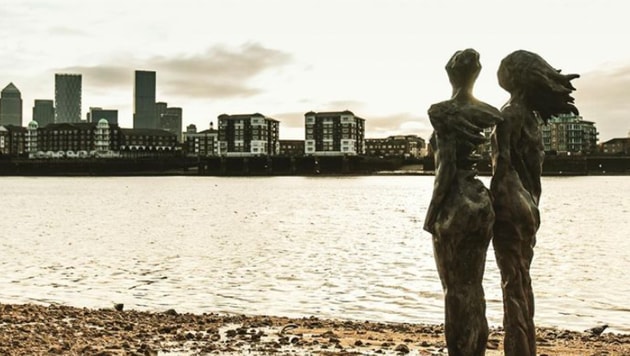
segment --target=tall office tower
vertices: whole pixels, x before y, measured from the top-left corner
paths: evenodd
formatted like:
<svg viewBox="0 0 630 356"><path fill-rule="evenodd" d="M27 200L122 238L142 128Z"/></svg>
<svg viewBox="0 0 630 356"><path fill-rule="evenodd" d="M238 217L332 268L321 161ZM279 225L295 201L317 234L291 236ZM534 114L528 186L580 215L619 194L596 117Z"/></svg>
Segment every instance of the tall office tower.
<svg viewBox="0 0 630 356"><path fill-rule="evenodd" d="M135 71L134 94L134 103L133 128L147 128L154 129L158 128L159 118L156 114L156 71L139 71Z"/></svg>
<svg viewBox="0 0 630 356"><path fill-rule="evenodd" d="M22 126L22 104L21 93L13 83L9 83L0 93L0 125L9 125Z"/></svg>
<svg viewBox="0 0 630 356"><path fill-rule="evenodd" d="M32 111L32 120L36 121L39 127L44 127L49 124L54 123L55 117L55 112L53 100L49 100L35 99L34 104Z"/></svg>
<svg viewBox="0 0 630 356"><path fill-rule="evenodd" d="M162 115L167 113L168 104L165 102L156 102L155 106L156 118L157 122L159 123Z"/></svg>
<svg viewBox="0 0 630 356"><path fill-rule="evenodd" d="M81 74L55 74L55 102L56 106L55 113L55 123L61 123L65 122L76 123L81 122L81 107L82 85L82 78Z"/></svg>
<svg viewBox="0 0 630 356"><path fill-rule="evenodd" d="M118 110L108 109L104 109L100 107L90 107L89 111L86 116L86 121L89 123L98 123L102 119L106 119L109 124L118 124Z"/></svg>
<svg viewBox="0 0 630 356"><path fill-rule="evenodd" d="M160 115L160 129L173 133L177 136L178 142L182 142L182 108L172 107L168 107L165 113Z"/></svg>

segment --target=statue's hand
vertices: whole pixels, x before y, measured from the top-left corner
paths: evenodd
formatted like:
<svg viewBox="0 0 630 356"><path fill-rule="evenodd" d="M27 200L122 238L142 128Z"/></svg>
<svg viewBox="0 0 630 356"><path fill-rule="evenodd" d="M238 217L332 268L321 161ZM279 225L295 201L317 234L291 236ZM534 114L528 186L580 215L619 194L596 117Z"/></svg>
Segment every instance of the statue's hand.
<svg viewBox="0 0 630 356"><path fill-rule="evenodd" d="M474 122L475 124L483 129L488 128L494 126L503 121L501 114L497 109L489 105L482 103L477 103L469 105L462 108L463 114L467 116L471 122Z"/></svg>
<svg viewBox="0 0 630 356"><path fill-rule="evenodd" d="M455 133L459 138L467 141L472 145L478 145L486 142L486 138L482 133L483 129L491 127L502 121L501 113L495 108L487 104L476 101L470 102L463 105L450 100L445 102L432 105L428 112L430 120L435 130L439 133L447 134L451 132Z"/></svg>
<svg viewBox="0 0 630 356"><path fill-rule="evenodd" d="M431 106L428 112L431 124L438 133L444 135L451 133L455 133L459 138L467 141L474 146L485 143L487 139L482 133L484 128L493 126L501 120L498 110L494 116L490 111L472 105L468 106L457 106L450 102L442 102L444 103L435 104Z"/></svg>

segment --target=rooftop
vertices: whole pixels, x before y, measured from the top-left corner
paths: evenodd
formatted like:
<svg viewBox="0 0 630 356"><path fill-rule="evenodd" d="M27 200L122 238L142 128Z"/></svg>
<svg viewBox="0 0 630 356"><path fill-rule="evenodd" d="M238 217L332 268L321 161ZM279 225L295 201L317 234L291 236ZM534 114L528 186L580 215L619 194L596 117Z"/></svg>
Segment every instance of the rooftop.
<svg viewBox="0 0 630 356"><path fill-rule="evenodd" d="M20 92L16 86L11 82L1 91L2 95L11 94L20 94Z"/></svg>

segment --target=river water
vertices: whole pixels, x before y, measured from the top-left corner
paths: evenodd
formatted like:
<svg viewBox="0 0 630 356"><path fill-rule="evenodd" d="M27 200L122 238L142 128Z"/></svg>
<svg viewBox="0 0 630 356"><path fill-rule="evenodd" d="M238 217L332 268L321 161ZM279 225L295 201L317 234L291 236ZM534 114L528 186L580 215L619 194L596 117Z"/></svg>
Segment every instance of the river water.
<svg viewBox="0 0 630 356"><path fill-rule="evenodd" d="M365 177L274 177L246 178L196 177L1 177L3 217L0 221L0 303L59 303L81 307L108 308L114 303L124 303L127 309L159 311L172 308L180 312L211 312L324 317L359 320L441 323L443 316L442 293L433 258L430 235L421 229L432 189L433 176L369 176ZM612 332L630 333L630 194L629 177L601 176L543 178L542 219L532 270L536 300L536 321L538 325L581 330L606 322ZM490 249L484 283L489 324L500 325L502 317L500 278Z"/></svg>

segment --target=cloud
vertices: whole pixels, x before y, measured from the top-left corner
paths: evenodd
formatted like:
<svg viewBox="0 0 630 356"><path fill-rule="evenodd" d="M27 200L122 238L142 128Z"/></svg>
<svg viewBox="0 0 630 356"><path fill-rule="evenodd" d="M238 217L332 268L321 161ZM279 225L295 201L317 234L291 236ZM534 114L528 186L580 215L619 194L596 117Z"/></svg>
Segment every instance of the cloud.
<svg viewBox="0 0 630 356"><path fill-rule="evenodd" d="M130 68L114 65L104 64L103 65L93 66L77 66L62 68L55 70L55 73L63 73L82 74L82 84L84 88L88 87L93 88L97 91L105 91L112 89L128 88L132 89L133 81L133 70Z"/></svg>
<svg viewBox="0 0 630 356"><path fill-rule="evenodd" d="M337 101L332 101L324 105L324 110L319 111L341 111L348 110L352 111L356 115L361 116L361 111L365 106L365 104L359 101L353 100L335 100Z"/></svg>
<svg viewBox="0 0 630 356"><path fill-rule="evenodd" d="M77 29L64 26L54 26L56 27L47 28L46 33L51 36L77 36L82 37L87 36L87 33L83 31Z"/></svg>
<svg viewBox="0 0 630 356"><path fill-rule="evenodd" d="M282 122L283 127L298 128L304 128L304 116L306 112L311 111L320 112L349 110L359 117L363 117L361 109L365 107L365 104L361 102L353 100L337 100L322 104L316 104L312 101L307 99L303 99L298 102L306 104L305 105L306 110L298 112L291 112L277 113L271 116Z"/></svg>
<svg viewBox="0 0 630 356"><path fill-rule="evenodd" d="M299 128L304 129L304 116L305 112L286 112L284 113L278 113L270 116L275 119L281 122L282 128Z"/></svg>
<svg viewBox="0 0 630 356"><path fill-rule="evenodd" d="M630 128L630 63L612 68L584 73L579 79L574 80L574 85L577 89L575 93L576 104L584 120L595 122L596 127L600 133L600 143L615 137L626 137Z"/></svg>
<svg viewBox="0 0 630 356"><path fill-rule="evenodd" d="M394 114L366 117L366 137L373 138L383 138L392 135L417 135L426 139L430 136L432 129L428 120L425 116L420 116L409 113L396 113Z"/></svg>
<svg viewBox="0 0 630 356"><path fill-rule="evenodd" d="M366 133L366 138L382 138L393 135L417 135L426 139L430 136L432 129L427 118L409 113L397 113L377 116L363 115L360 112L351 110L358 116L365 119ZM287 112L283 113L278 113L271 116L281 122L282 128L293 129L303 129L304 125L304 116L305 112ZM346 110L337 107L335 110ZM320 110L324 112L329 110Z"/></svg>
<svg viewBox="0 0 630 356"><path fill-rule="evenodd" d="M252 87L250 81L258 75L268 70L281 67L291 62L292 58L288 53L264 47L256 43L248 43L236 48L230 48L223 46L215 46L200 54L174 57L156 56L141 61L134 58L116 58L104 63L92 66L75 66L59 69L54 72L82 73L84 77L83 85L98 90L133 88L133 72L138 69L156 71L158 92L171 96L194 98L213 98L246 97L255 95L261 92L260 88Z"/></svg>
<svg viewBox="0 0 630 356"><path fill-rule="evenodd" d="M281 67L289 63L292 58L288 53L273 49L266 48L256 43L248 43L235 50L221 46L214 47L201 54L187 57L167 58L159 57L148 61L161 72L165 73L160 83L164 87L163 91L168 94L198 97L206 97L219 98L240 96L245 97L252 96L262 91L258 88L252 88L248 82L258 75L268 70Z"/></svg>

